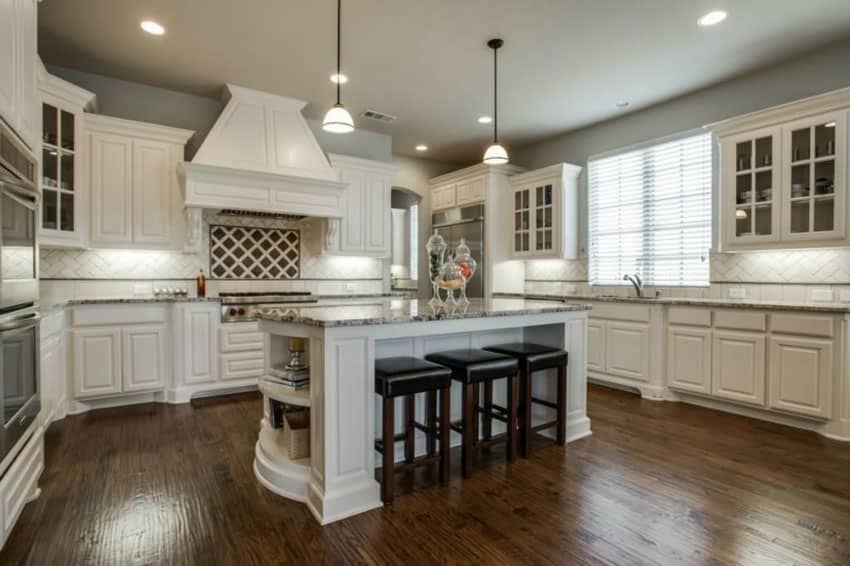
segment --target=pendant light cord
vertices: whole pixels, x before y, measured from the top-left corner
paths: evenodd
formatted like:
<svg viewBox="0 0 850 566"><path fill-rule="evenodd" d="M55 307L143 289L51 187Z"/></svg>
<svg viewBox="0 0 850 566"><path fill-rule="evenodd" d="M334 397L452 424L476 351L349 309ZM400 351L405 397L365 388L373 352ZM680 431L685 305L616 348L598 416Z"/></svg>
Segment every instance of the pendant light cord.
<svg viewBox="0 0 850 566"><path fill-rule="evenodd" d="M337 105L341 104L340 103L341 79L341 0L338 0L337 29L337 89Z"/></svg>
<svg viewBox="0 0 850 566"><path fill-rule="evenodd" d="M494 144L498 143L498 97L497 74L498 70L497 59L498 47L495 47L494 50Z"/></svg>

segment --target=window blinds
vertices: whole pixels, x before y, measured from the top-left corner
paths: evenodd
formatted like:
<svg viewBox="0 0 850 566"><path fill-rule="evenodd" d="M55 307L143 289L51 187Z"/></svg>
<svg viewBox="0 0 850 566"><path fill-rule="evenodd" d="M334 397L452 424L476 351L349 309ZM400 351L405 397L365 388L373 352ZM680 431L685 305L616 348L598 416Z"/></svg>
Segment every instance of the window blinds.
<svg viewBox="0 0 850 566"><path fill-rule="evenodd" d="M622 280L624 274L638 273L646 285L667 286L707 286L709 282L709 250L711 241L712 134L694 135L589 161L588 175L589 197L589 278L592 285L628 284Z"/></svg>

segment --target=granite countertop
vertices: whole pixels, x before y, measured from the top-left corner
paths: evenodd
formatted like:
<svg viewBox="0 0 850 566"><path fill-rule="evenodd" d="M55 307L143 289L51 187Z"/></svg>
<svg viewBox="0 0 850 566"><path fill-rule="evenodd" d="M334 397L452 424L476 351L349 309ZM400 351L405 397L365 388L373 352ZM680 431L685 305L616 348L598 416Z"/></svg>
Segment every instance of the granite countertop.
<svg viewBox="0 0 850 566"><path fill-rule="evenodd" d="M611 302L684 306L722 307L726 308L821 312L844 313L850 313L850 303L832 302L802 302L775 300L738 299L718 298L658 297L659 298L645 297L602 295L546 294L531 293L529 294L498 294L504 297L518 297L545 300Z"/></svg>
<svg viewBox="0 0 850 566"><path fill-rule="evenodd" d="M468 306L432 308L426 300L397 298L380 298L373 303L354 305L326 306L312 306L287 309L270 308L259 311L258 318L265 320L283 322L291 322L321 327L372 325L505 316L552 313L589 310L588 306L558 302L539 301L521 298L472 299Z"/></svg>

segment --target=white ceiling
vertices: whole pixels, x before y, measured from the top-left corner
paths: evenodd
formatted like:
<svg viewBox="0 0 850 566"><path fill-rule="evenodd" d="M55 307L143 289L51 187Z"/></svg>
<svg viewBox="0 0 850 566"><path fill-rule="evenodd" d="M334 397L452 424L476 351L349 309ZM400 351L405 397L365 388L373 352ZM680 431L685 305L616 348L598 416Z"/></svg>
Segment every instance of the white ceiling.
<svg viewBox="0 0 850 566"><path fill-rule="evenodd" d="M343 101L353 113L358 127L393 135L395 153L414 155L418 142L431 146L425 156L454 162L477 161L489 141L490 127L477 124L477 116L492 113L492 55L485 42L496 35L506 41L500 53L500 135L510 149L621 114L615 105L618 100L630 100L630 112L826 44L850 33L850 0L347 0L343 2L343 71L352 79L343 88ZM40 51L44 62L217 98L225 81L310 101L305 114L318 119L334 101L334 87L328 79L335 66L335 4L334 0L43 0L40 6ZM718 7L729 11L729 20L713 28L698 28L696 18ZM400 117L394 124L383 125L357 117L368 108ZM140 20L155 19L169 30L159 39L139 31Z"/></svg>

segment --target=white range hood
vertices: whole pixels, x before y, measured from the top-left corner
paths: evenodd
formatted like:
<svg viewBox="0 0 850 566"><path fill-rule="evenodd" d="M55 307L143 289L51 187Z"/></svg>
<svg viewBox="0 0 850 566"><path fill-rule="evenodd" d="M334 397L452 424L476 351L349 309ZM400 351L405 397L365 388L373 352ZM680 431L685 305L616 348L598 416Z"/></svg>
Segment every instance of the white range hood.
<svg viewBox="0 0 850 566"><path fill-rule="evenodd" d="M201 209L233 209L250 212L287 214L331 218L342 218L346 184L340 182L338 174L333 170L301 112L306 102L228 84L226 88L226 106L191 162L181 163L179 169L190 226L199 222Z"/></svg>

